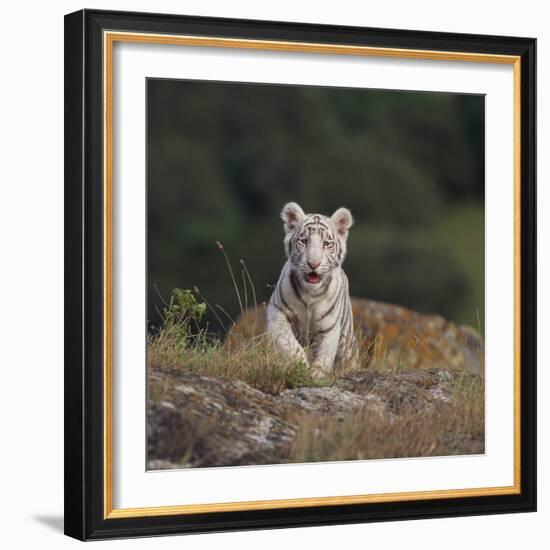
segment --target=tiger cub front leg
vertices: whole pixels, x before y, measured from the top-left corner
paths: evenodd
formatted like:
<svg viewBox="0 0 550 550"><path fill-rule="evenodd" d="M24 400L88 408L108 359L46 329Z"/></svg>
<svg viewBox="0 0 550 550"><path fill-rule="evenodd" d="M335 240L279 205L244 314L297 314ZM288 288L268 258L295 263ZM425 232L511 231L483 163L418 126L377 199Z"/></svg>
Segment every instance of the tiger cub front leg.
<svg viewBox="0 0 550 550"><path fill-rule="evenodd" d="M328 333L323 335L314 345L314 357L312 363L312 374L316 377L323 377L329 374L333 369L338 347L340 335L340 332L336 327Z"/></svg>
<svg viewBox="0 0 550 550"><path fill-rule="evenodd" d="M285 313L270 303L267 309L267 327L269 336L272 344L276 352L286 359L296 360L303 363L307 366L308 362L306 354L304 350L296 338L291 325Z"/></svg>

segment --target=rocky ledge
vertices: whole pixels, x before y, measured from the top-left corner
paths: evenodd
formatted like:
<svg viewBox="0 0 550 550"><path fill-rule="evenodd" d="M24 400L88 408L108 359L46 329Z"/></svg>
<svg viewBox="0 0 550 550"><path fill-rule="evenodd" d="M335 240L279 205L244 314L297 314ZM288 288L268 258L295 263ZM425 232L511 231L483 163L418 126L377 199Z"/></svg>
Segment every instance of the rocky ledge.
<svg viewBox="0 0 550 550"><path fill-rule="evenodd" d="M366 413L373 422L384 420L389 425L412 414L423 418L442 414L455 397L456 383L475 376L450 369L411 369L385 372L371 371L356 372L336 379L330 386L287 389L274 396L254 389L242 381L202 376L175 369L156 368L150 372L149 387L164 388L157 400L148 402L148 456L150 469L271 464L292 461L291 453L304 418L329 418L336 423L358 413ZM456 453L483 453L483 437L468 437L466 443L456 442Z"/></svg>

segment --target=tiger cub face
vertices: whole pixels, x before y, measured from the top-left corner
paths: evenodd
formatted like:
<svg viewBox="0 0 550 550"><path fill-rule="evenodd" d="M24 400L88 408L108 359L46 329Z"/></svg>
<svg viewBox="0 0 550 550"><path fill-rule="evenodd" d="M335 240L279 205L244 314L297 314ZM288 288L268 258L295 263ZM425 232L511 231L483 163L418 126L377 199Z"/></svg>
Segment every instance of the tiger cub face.
<svg viewBox="0 0 550 550"><path fill-rule="evenodd" d="M290 261L295 272L299 274L307 289L315 289L318 285L327 284L330 272L342 265L347 251L346 245L349 229L353 223L353 219L349 210L345 208L340 208L330 217L319 214L305 214L301 207L295 202L291 202L285 205L281 213L281 217L284 223L285 236L284 241L286 254Z"/></svg>

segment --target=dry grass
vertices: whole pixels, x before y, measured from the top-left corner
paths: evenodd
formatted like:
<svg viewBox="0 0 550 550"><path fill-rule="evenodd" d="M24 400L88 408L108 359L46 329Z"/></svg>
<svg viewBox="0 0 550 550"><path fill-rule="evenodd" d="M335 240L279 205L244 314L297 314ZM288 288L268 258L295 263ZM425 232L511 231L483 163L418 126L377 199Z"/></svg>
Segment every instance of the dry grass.
<svg viewBox="0 0 550 550"><path fill-rule="evenodd" d="M437 400L427 406L415 396L394 386L392 381L404 372L414 372L400 356L391 355L381 338L368 339L358 331L359 354L356 369L381 372L387 381L385 400L389 404L397 397L403 401L397 408L381 412L366 408L356 413L340 416L304 414L289 416L288 421L299 428L289 454L281 458L280 462L315 462L402 457L436 456L484 453L484 378L480 376L457 376L452 383L452 396ZM205 376L238 379L263 392L275 395L288 388L329 385L337 378L352 370L348 366L337 369L326 381L314 378L307 366L302 363L283 360L271 347L265 334L244 337L234 333L226 343L200 325L207 306L216 315L228 314L211 306L196 288L195 292L175 290L169 302L165 302L162 326L148 338L147 361L149 369L149 399L158 403L171 388L166 386L168 378L156 377L152 373L175 369ZM239 295L236 280L231 273L241 307L248 302L245 283L243 297Z"/></svg>
<svg viewBox="0 0 550 550"><path fill-rule="evenodd" d="M232 346L226 346L217 338L202 331L182 338L180 327L168 323L155 335L149 339L147 350L147 364L154 369L171 368L182 369L188 372L206 376L238 379L261 391L275 395L284 389L307 386L325 386L329 381L322 381L313 377L305 364L299 362L285 361L273 351L265 334L252 339L233 340Z"/></svg>
<svg viewBox="0 0 550 550"><path fill-rule="evenodd" d="M192 333L178 321L167 320L157 333L149 338L147 349L147 364L156 369L169 368L182 369L187 372L207 376L228 378L242 380L257 389L275 395L284 389L308 386L316 387L329 385L336 377L353 370L347 366L340 366L323 380L313 377L309 368L303 363L284 359L274 351L269 342L266 333L251 338L233 334L230 341L225 342L201 329ZM385 355L378 352L376 346L377 340L366 345L362 334L358 333L359 355L355 370L367 368L372 369L386 369ZM310 350L305 349L308 356Z"/></svg>
<svg viewBox="0 0 550 550"><path fill-rule="evenodd" d="M308 416L292 419L300 428L289 457L289 462L313 462L404 457L418 457L484 453L484 382L480 377L465 377L456 382L449 402L442 402L433 408L419 409L412 405L405 406L396 414L380 414L372 410L365 410L342 419Z"/></svg>

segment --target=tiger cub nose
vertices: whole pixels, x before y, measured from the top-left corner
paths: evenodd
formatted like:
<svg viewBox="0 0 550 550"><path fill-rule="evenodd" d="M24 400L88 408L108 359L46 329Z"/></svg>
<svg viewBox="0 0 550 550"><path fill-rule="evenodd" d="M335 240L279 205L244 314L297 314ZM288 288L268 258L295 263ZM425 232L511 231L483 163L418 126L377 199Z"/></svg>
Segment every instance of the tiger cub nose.
<svg viewBox="0 0 550 550"><path fill-rule="evenodd" d="M309 267L313 270L314 270L319 267L319 266L321 262L316 262L308 261L307 263Z"/></svg>

